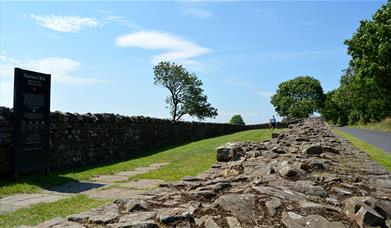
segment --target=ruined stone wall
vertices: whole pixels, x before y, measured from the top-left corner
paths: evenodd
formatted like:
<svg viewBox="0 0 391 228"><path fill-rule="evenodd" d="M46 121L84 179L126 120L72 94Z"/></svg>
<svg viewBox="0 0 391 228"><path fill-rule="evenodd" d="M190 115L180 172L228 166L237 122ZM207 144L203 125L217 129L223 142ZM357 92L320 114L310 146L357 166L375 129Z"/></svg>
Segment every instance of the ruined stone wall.
<svg viewBox="0 0 391 228"><path fill-rule="evenodd" d="M224 124L193 122L180 122L174 123L169 120L158 119L145 117L129 117L111 114L86 114L82 115L69 113L53 112L51 115L51 160L50 164L52 168L59 169L77 167L113 161L130 157L151 150L180 144L201 139L213 137L249 129L249 126L240 126L228 124ZM12 161L12 110L0 106L0 174L6 174L10 172Z"/></svg>
<svg viewBox="0 0 391 228"><path fill-rule="evenodd" d="M183 177L181 181L162 183L158 189L140 191L114 196L118 199L112 203L79 214L71 215L66 218L57 218L38 225L43 228L55 227L93 227L97 226L112 227L181 227L236 228L243 227L332 228L391 227L391 173L370 159L366 153L357 149L346 140L339 137L318 117L304 120L291 126L283 132L275 135L272 139L261 142L248 142L230 143L218 148L216 155L217 162L207 170L195 176ZM116 191L108 189L99 191L108 194Z"/></svg>

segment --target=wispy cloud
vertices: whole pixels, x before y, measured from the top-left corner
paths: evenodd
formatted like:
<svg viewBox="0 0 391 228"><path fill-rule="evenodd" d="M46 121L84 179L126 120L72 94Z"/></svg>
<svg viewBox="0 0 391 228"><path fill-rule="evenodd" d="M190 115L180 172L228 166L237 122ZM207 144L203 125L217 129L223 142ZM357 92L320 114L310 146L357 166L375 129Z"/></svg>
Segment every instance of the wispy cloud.
<svg viewBox="0 0 391 228"><path fill-rule="evenodd" d="M83 28L88 27L94 27L99 25L99 24L95 19L87 17L73 16L50 15L30 15L33 20L38 24L41 26L57 31L62 32L74 32L81 31Z"/></svg>
<svg viewBox="0 0 391 228"><path fill-rule="evenodd" d="M250 7L252 8L248 8L248 10L249 12L257 15L257 19L260 20L270 22L275 21L279 19L280 19L280 15L275 11L270 9L264 8L256 8Z"/></svg>
<svg viewBox="0 0 391 228"><path fill-rule="evenodd" d="M142 28L141 26L133 22L122 16L116 15L114 11L108 10L99 10L98 12L103 15L102 23L100 23L104 25L106 24L115 23L121 26L125 27L129 29L134 29L141 30Z"/></svg>
<svg viewBox="0 0 391 228"><path fill-rule="evenodd" d="M33 60L18 60L7 56L1 53L0 58L0 105L5 106L11 107L13 98L13 80L14 68L17 67L40 72L52 74L52 84L69 84L73 86L77 85L80 86L85 86L98 84L103 83L108 83L108 81L94 78L83 77L73 76L73 72L78 70L81 64L77 61L69 58L58 57L37 59Z"/></svg>
<svg viewBox="0 0 391 228"><path fill-rule="evenodd" d="M271 97L274 93L267 91L257 91L256 94L257 95L264 98L271 98Z"/></svg>
<svg viewBox="0 0 391 228"><path fill-rule="evenodd" d="M227 85L240 87L247 88L248 88L250 84L249 82L245 80L240 78L230 77L231 78L227 78L223 80L223 83Z"/></svg>
<svg viewBox="0 0 391 228"><path fill-rule="evenodd" d="M214 16L214 13L211 11L205 8L205 2L199 1L187 1L186 2L182 2L178 3L180 4L179 8L181 12L182 15L198 18L208 18Z"/></svg>
<svg viewBox="0 0 391 228"><path fill-rule="evenodd" d="M282 52L268 53L258 54L253 57L254 60L258 62L275 62L294 61L303 60L324 59L333 58L336 56L342 56L344 55L346 51L342 49L332 49L328 50L319 50L309 51L287 52Z"/></svg>
<svg viewBox="0 0 391 228"><path fill-rule="evenodd" d="M223 83L230 86L233 86L241 88L242 90L249 91L253 94L255 93L255 95L259 97L264 98L270 99L272 97L271 96L275 93L260 89L259 86L258 86L251 82L241 78L230 77L223 80Z"/></svg>
<svg viewBox="0 0 391 228"><path fill-rule="evenodd" d="M316 24L316 22L314 21L306 21L301 23L306 26L311 26Z"/></svg>
<svg viewBox="0 0 391 228"><path fill-rule="evenodd" d="M183 15L186 15L199 18L208 18L213 16L214 14L210 11L202 8L196 7L188 7L183 9L182 12Z"/></svg>
<svg viewBox="0 0 391 228"><path fill-rule="evenodd" d="M128 34L117 37L115 41L116 46L120 47L124 47L139 48L150 50L164 50L164 53L151 57L151 62L155 64L161 61L175 61L187 65L199 66L201 64L193 59L193 58L209 53L211 49L204 48L193 42L186 40L183 38L169 33L158 31L139 31L132 33Z"/></svg>

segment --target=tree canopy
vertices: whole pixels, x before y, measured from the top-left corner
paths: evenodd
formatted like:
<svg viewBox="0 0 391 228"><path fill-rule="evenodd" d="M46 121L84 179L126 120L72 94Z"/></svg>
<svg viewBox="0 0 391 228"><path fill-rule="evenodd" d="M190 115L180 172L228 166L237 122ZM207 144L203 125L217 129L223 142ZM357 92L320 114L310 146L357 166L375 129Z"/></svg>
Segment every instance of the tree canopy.
<svg viewBox="0 0 391 228"><path fill-rule="evenodd" d="M321 86L319 81L309 76L299 76L294 79L283 82L279 85L276 94L272 95L271 102L274 106L276 111L280 116L289 117L307 117L315 112L318 112L323 105L323 96L324 98L323 90Z"/></svg>
<svg viewBox="0 0 391 228"><path fill-rule="evenodd" d="M203 84L194 73L188 73L186 69L182 65L178 65L174 63L166 62L161 62L154 67L154 84L169 89L170 94L166 99L173 121L180 120L183 116L187 114L202 120L208 117L213 117L217 116L217 109L211 106L211 104L207 102L207 97L201 87Z"/></svg>
<svg viewBox="0 0 391 228"><path fill-rule="evenodd" d="M238 125L245 125L245 121L244 123L242 116L240 114L232 116L231 120L230 121L231 124Z"/></svg>
<svg viewBox="0 0 391 228"><path fill-rule="evenodd" d="M391 115L391 3L389 0L373 15L371 20L364 20L360 22L360 26L350 39L344 42L348 47L348 52L351 56L351 60L347 69L343 71L338 89L327 97L325 106L322 113L327 119L342 125L349 124L353 124L359 121L365 123L371 121L379 121ZM331 102L337 107L331 108Z"/></svg>

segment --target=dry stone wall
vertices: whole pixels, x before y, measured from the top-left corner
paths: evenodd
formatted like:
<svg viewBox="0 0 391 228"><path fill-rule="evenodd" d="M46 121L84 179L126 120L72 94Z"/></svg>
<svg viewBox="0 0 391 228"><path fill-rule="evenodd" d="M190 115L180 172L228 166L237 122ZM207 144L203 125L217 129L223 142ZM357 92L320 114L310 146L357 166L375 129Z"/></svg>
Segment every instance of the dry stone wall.
<svg viewBox="0 0 391 228"><path fill-rule="evenodd" d="M75 114L69 113L53 112L51 115L51 157L50 167L56 169L60 169L84 166L114 161L127 158L155 149L159 149L168 146L172 146L188 142L227 134L249 129L249 126L241 126L228 124L224 124L193 122L180 122L174 123L169 120L158 119L138 116L136 117L129 117L112 114ZM11 172L12 158L12 110L0 106L0 175L7 175Z"/></svg>
<svg viewBox="0 0 391 228"><path fill-rule="evenodd" d="M117 200L113 203L82 213L54 219L39 225L38 227L151 227L203 227L210 228L227 227L231 228L246 227L330 228L355 227L391 227L391 176L388 171L369 159L368 155L354 147L347 141L334 134L320 119L310 119L295 125L290 125L288 130L281 134L275 135L273 139L260 142L231 143L217 149L217 161L209 170L196 176L186 177L177 182L161 184L159 189L147 191L137 196Z"/></svg>

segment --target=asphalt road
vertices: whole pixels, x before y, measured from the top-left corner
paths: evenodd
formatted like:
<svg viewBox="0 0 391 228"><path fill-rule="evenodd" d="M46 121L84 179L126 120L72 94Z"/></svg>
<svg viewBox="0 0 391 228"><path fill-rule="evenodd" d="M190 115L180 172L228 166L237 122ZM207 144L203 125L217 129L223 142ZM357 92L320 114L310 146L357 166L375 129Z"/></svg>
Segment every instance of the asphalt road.
<svg viewBox="0 0 391 228"><path fill-rule="evenodd" d="M391 153L391 132L379 131L367 129L352 128L340 127L336 127L336 129L337 129L361 139L366 142L375 146L383 149L387 152Z"/></svg>

